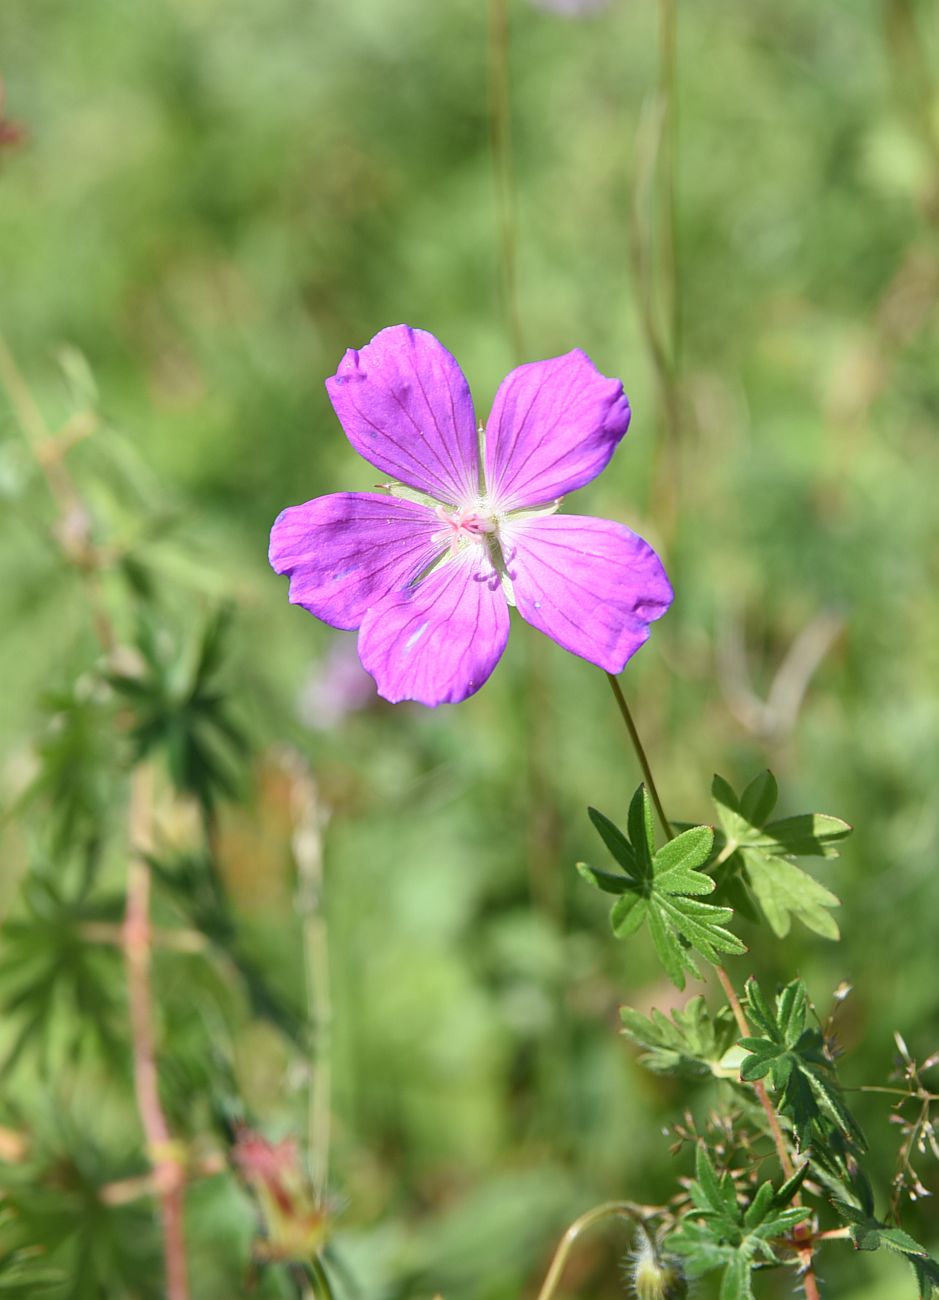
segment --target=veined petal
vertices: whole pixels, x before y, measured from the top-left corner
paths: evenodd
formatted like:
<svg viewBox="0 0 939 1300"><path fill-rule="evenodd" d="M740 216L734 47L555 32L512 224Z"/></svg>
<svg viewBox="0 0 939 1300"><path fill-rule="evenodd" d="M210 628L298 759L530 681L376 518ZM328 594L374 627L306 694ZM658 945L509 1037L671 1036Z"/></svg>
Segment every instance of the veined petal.
<svg viewBox="0 0 939 1300"><path fill-rule="evenodd" d="M485 683L505 649L509 628L508 608L499 579L484 549L475 545L444 561L416 586L389 596L366 612L359 634L359 655L364 666L375 679L379 694L391 702L413 700L432 707L442 703L455 703L471 696Z"/></svg>
<svg viewBox="0 0 939 1300"><path fill-rule="evenodd" d="M511 523L502 528L502 544L507 570L512 580L516 605L523 618L569 651L592 662L611 673L618 673L649 636L649 624L663 615L672 601L672 589L657 554L643 539L618 523L584 516L556 515Z"/></svg>
<svg viewBox="0 0 939 1300"><path fill-rule="evenodd" d="M456 361L431 333L401 325L383 329L363 349L347 351L335 374L325 384L337 415L352 445L367 461L407 485L433 497L438 502L455 505L471 500L479 493L479 455L474 408L468 384Z"/></svg>
<svg viewBox="0 0 939 1300"><path fill-rule="evenodd" d="M488 494L504 510L544 503L583 486L603 470L629 426L630 409L620 381L603 377L583 351L575 350L556 358L524 365L510 372L497 392L486 431L485 466Z"/></svg>
<svg viewBox="0 0 939 1300"><path fill-rule="evenodd" d="M389 593L403 588L424 570L442 550L432 539L441 523L431 510L417 503L370 493L340 493L321 497L283 511L272 526L269 560L276 572L290 575L289 599L336 628L357 629L367 609Z"/></svg>

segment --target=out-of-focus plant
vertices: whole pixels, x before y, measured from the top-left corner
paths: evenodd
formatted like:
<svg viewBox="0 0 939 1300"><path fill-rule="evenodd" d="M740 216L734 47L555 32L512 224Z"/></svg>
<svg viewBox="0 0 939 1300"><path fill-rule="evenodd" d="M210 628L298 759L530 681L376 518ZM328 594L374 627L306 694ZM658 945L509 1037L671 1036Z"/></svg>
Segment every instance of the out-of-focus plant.
<svg viewBox="0 0 939 1300"><path fill-rule="evenodd" d="M256 1121L238 1095L228 1041L242 1005L276 1026L299 1061L309 1053L302 1013L277 991L244 943L217 861L220 807L247 786L252 748L231 697L226 662L234 614L161 574L157 557L168 546L165 505L153 500L127 533L122 468L129 453L96 409L94 384L76 353L63 358L76 405L62 429L51 433L7 346L0 341L0 379L34 462L17 505L28 525L53 544L46 583L71 586L85 617L71 641L62 645L71 679L42 699L30 775L15 801L30 855L0 935L0 1005L4 1027L0 1071L15 1097L34 1088L56 1087L56 1120L24 1104L9 1113L8 1139L0 1148L0 1293L60 1297L159 1295L185 1300L193 1293L184 1231L186 1195L192 1180L223 1177L258 1198L257 1251L246 1267L266 1294L331 1294L322 1254L326 1243L325 1192L303 1173L299 1148L289 1140L273 1147L258 1135L248 1144L243 1123ZM118 1113L132 1102L143 1143L131 1135L120 1153L103 1144L74 1107L98 1077L116 1092ZM265 1182L250 1152L271 1151L270 1167L286 1168L285 1152L307 1208L293 1214L275 1193L289 1178ZM98 457L120 448L108 474L95 467L92 492L86 494L78 448L94 442ZM174 1011L172 966L189 962L187 1009ZM146 1201L159 1207L160 1231L155 1232ZM156 924L155 910L172 923Z"/></svg>

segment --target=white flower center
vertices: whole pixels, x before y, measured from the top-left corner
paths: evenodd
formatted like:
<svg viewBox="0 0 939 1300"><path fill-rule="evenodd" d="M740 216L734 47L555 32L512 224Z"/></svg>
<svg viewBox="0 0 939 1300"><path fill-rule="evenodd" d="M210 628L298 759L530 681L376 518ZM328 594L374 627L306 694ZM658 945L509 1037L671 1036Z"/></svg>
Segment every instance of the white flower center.
<svg viewBox="0 0 939 1300"><path fill-rule="evenodd" d="M484 503L479 503L479 508L475 504L452 510L442 505L436 507L434 512L444 525L440 531L434 534L432 540L436 543L449 545L451 555L455 555L465 542L486 545L488 536L498 533L498 519L494 514L486 513Z"/></svg>

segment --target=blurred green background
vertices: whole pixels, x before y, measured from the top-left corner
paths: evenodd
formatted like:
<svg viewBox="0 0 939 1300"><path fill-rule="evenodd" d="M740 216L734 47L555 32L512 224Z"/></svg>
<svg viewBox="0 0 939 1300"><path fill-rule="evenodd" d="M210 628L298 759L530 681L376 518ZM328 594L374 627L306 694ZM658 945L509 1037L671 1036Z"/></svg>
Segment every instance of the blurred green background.
<svg viewBox="0 0 939 1300"><path fill-rule="evenodd" d="M299 1007L304 992L277 744L287 741L307 758L330 814L324 851L333 1005L337 1247L365 1296L493 1300L534 1294L556 1237L573 1215L610 1196L656 1202L674 1187L667 1135L683 1094L642 1071L617 1029L618 1004L677 1006L681 997L660 980L646 935L619 946L572 863L602 854L584 813L589 802L617 818L639 778L602 675L516 623L505 660L479 696L455 708L390 707L360 695L344 718L330 708L350 688L350 641L287 605L286 584L265 566L268 528L280 508L335 489L370 489L376 474L348 448L322 387L344 351L399 320L431 330L459 357L482 413L515 357L500 294L500 240L487 102L487 12L482 0L162 0L132 5L111 0L6 0L0 11L0 75L23 141L0 151L0 325L50 423L70 412L55 353L77 348L96 379L108 440L132 449L140 507L165 502L168 533L153 546L181 591L178 617L225 597L237 605L232 689L259 752L251 790L224 822L223 858L253 953ZM804 975L823 1009L841 979L855 987L839 1018L846 1085L886 1081L897 1029L920 1056L939 1048L939 441L939 94L939 19L933 5L903 0L730 0L679 5L678 271L681 301L680 435L666 465L680 502L674 531L661 522L655 468L664 437L629 258L630 184L641 105L657 84L657 14L652 0L614 0L602 13L568 18L513 0L509 51L519 304L526 360L583 346L603 372L622 376L634 410L632 430L607 472L568 505L629 523L665 552L677 600L624 678L672 817L709 819L713 770L739 784L769 764L781 782L783 813L820 808L856 825L843 857L816 872L843 899L838 946L796 927L784 942L750 931L751 955L729 963L734 977ZM40 694L69 680L87 632L80 594L33 528L48 507L9 407L0 402L0 779L5 802L28 765ZM251 1213L228 1182L209 1178L189 1190L188 1217L196 1297L240 1295ZM241 1091L271 1136L303 1131L304 1087L275 1031L243 1015L232 1048ZM820 1266L832 1296L885 1300L913 1292L903 1263L838 1248ZM75 1122L116 1143L136 1141L133 1105L124 1094L104 1109L78 1076L58 1079ZM569 1295L616 1295L625 1237L613 1230L583 1244L570 1270ZM858 1101L886 1198L897 1144L883 1097ZM182 960L164 956L158 969L168 1019L192 1001ZM3 830L0 899L10 908L24 847L9 825ZM935 1249L939 1234L926 1202L905 1223ZM92 438L74 457L92 495L99 470ZM791 1278L765 1277L761 1295L788 1294Z"/></svg>

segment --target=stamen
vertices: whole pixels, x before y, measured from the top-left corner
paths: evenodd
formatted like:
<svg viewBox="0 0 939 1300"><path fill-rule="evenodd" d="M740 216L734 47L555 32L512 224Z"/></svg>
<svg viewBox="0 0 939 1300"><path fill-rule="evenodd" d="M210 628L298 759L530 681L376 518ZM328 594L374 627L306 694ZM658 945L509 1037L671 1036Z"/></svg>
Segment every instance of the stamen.
<svg viewBox="0 0 939 1300"><path fill-rule="evenodd" d="M461 507L455 511L451 511L439 504L434 511L437 516L446 527L431 538L436 543L449 543L451 556L456 555L462 543L468 542L483 543L487 535L496 532L496 521L479 515L470 507Z"/></svg>

